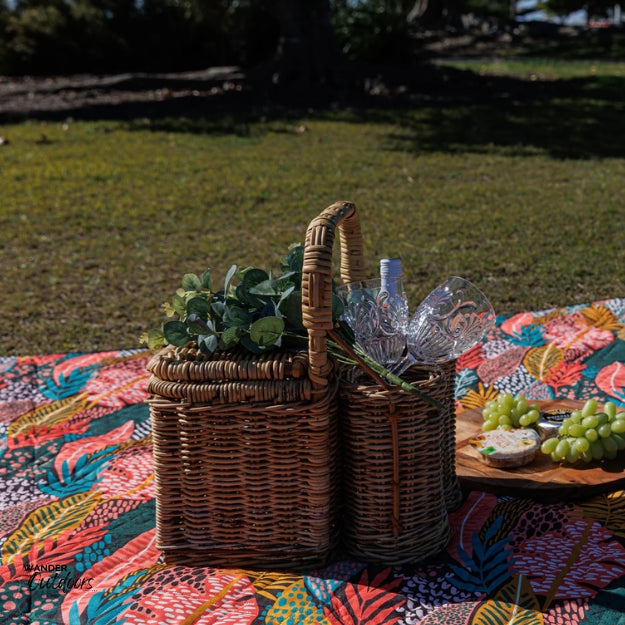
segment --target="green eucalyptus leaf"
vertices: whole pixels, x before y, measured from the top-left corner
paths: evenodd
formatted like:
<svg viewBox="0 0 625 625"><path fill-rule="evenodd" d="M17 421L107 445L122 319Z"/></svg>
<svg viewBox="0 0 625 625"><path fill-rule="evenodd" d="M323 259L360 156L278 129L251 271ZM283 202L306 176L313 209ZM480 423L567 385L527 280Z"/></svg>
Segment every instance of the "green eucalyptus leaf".
<svg viewBox="0 0 625 625"><path fill-rule="evenodd" d="M182 282L182 286L185 291L199 291L201 288L201 282L199 278L196 274L188 273L183 276Z"/></svg>
<svg viewBox="0 0 625 625"><path fill-rule="evenodd" d="M175 320L166 322L163 327L163 334L166 341L170 344L180 347L184 345L189 341L190 337L188 333L186 324L180 321Z"/></svg>
<svg viewBox="0 0 625 625"><path fill-rule="evenodd" d="M252 321L252 314L246 309L239 306L230 306L228 309L227 325L239 328L247 328Z"/></svg>
<svg viewBox="0 0 625 625"><path fill-rule="evenodd" d="M204 297L200 296L196 296L188 300L186 304L186 311L187 315L196 315L207 320L210 309L210 304Z"/></svg>
<svg viewBox="0 0 625 625"><path fill-rule="evenodd" d="M249 309L255 309L262 308L265 304L264 300L261 299L255 295L250 294L248 286L244 283L240 283L236 288L235 292L236 298L241 305L245 306Z"/></svg>
<svg viewBox="0 0 625 625"><path fill-rule="evenodd" d="M176 292L172 298L172 308L180 317L184 317L186 314L186 307L184 298Z"/></svg>
<svg viewBox="0 0 625 625"><path fill-rule="evenodd" d="M262 346L272 346L277 344L284 330L285 325L283 319L276 317L271 317L267 316L257 320L250 327L250 337L252 341Z"/></svg>
<svg viewBox="0 0 625 625"><path fill-rule="evenodd" d="M267 351L274 346L262 346L256 343L251 339L249 335L246 334L240 337L240 344L248 351L252 353L259 354Z"/></svg>
<svg viewBox="0 0 625 625"><path fill-rule="evenodd" d="M225 301L212 301L210 305L210 309L213 316L222 319L226 314L227 307Z"/></svg>
<svg viewBox="0 0 625 625"><path fill-rule="evenodd" d="M226 275L224 283L224 296L226 296L227 298L229 284L235 274L237 269L237 265L235 264L236 265L232 265Z"/></svg>
<svg viewBox="0 0 625 625"><path fill-rule="evenodd" d="M290 270L297 273L301 273L302 272L304 253L304 246L300 245L295 245L297 246L292 247L287 257L287 264Z"/></svg>
<svg viewBox="0 0 625 625"><path fill-rule="evenodd" d="M267 279L250 288L249 291L251 294L261 296L275 296L279 295L278 281L271 279Z"/></svg>
<svg viewBox="0 0 625 625"><path fill-rule="evenodd" d="M207 269L207 270L203 272L201 279L201 286L209 291L211 290L211 284L212 286L211 277L211 273L209 269Z"/></svg>
<svg viewBox="0 0 625 625"><path fill-rule="evenodd" d="M279 308L281 304L284 300L285 300L294 292L295 288L296 287L292 284L291 284L281 293L280 298L277 304Z"/></svg>
<svg viewBox="0 0 625 625"><path fill-rule="evenodd" d="M302 292L297 290L292 290L289 295L281 299L279 306L282 313L286 321L286 325L293 330L299 330L303 328L302 313Z"/></svg>
<svg viewBox="0 0 625 625"><path fill-rule="evenodd" d="M210 354L214 353L218 346L219 342L217 335L213 334L209 334L205 335L198 336L198 345L200 349L203 353Z"/></svg>
<svg viewBox="0 0 625 625"><path fill-rule="evenodd" d="M239 342L240 331L238 327L233 326L228 328L221 334L221 340L224 350L232 347Z"/></svg>
<svg viewBox="0 0 625 625"><path fill-rule="evenodd" d="M205 320L196 314L192 314L187 317L186 322L189 332L197 335L209 333L211 329Z"/></svg>
<svg viewBox="0 0 625 625"><path fill-rule="evenodd" d="M148 331L147 336L147 345L149 349L154 350L159 350L164 346L165 342L165 338L163 332L160 330L155 330L153 329Z"/></svg>
<svg viewBox="0 0 625 625"><path fill-rule="evenodd" d="M242 272L242 280L248 287L252 287L270 278L266 271L256 268L246 268L244 272Z"/></svg>

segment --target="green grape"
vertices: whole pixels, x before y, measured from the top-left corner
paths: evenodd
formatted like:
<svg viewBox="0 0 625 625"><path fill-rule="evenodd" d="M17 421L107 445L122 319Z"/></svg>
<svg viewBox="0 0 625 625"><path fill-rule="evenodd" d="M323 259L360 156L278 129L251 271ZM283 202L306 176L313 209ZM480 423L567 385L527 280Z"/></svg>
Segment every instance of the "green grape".
<svg viewBox="0 0 625 625"><path fill-rule="evenodd" d="M611 402L609 401L604 404L604 411L608 416L609 421L615 420L614 419L616 415L616 406Z"/></svg>
<svg viewBox="0 0 625 625"><path fill-rule="evenodd" d="M603 446L605 451L610 453L618 450L618 447L616 441L610 436L607 437L600 440Z"/></svg>
<svg viewBox="0 0 625 625"><path fill-rule="evenodd" d="M482 415L485 421L489 419L497 414L496 410L494 410L491 408L487 408L485 407L482 412Z"/></svg>
<svg viewBox="0 0 625 625"><path fill-rule="evenodd" d="M574 446L569 445L569 450L566 455L565 458L568 463L573 464L579 459L579 453L575 448Z"/></svg>
<svg viewBox="0 0 625 625"><path fill-rule="evenodd" d="M511 425L512 423L511 419L509 416L505 415L501 415L498 419L499 426L500 425Z"/></svg>
<svg viewBox="0 0 625 625"><path fill-rule="evenodd" d="M598 430L597 430L600 437L604 439L609 437L612 432L611 427L609 423L603 423L605 424L599 426Z"/></svg>
<svg viewBox="0 0 625 625"><path fill-rule="evenodd" d="M575 440L574 445L575 449L581 454L582 454L590 449L590 441L583 437L580 437Z"/></svg>
<svg viewBox="0 0 625 625"><path fill-rule="evenodd" d="M501 430L509 430L513 429L513 426L510 424L499 424L496 429Z"/></svg>
<svg viewBox="0 0 625 625"><path fill-rule="evenodd" d="M498 425L498 421L491 419L487 419L482 425L482 430L485 431L490 431L496 429Z"/></svg>
<svg viewBox="0 0 625 625"><path fill-rule="evenodd" d="M585 437L588 441L593 442L598 440L599 439L599 435L597 431L597 430L591 428L585 431Z"/></svg>
<svg viewBox="0 0 625 625"><path fill-rule="evenodd" d="M561 435L565 436L568 434L568 430L570 423L571 425L570 419L566 418L562 422L559 428L558 429L558 433Z"/></svg>
<svg viewBox="0 0 625 625"><path fill-rule="evenodd" d="M613 433L610 437L612 439L616 442L617 446L617 447L619 451L625 449L625 437L617 433Z"/></svg>
<svg viewBox="0 0 625 625"><path fill-rule="evenodd" d="M550 453L550 454L552 461L557 462L558 462L563 458L559 455L558 455L556 451L554 451Z"/></svg>
<svg viewBox="0 0 625 625"><path fill-rule="evenodd" d="M582 419L581 424L586 428L595 428L599 425L598 419L595 415L591 415Z"/></svg>
<svg viewBox="0 0 625 625"><path fill-rule="evenodd" d="M522 415L519 419L519 425L523 427L526 427L531 425L534 421L528 412L527 414Z"/></svg>
<svg viewBox="0 0 625 625"><path fill-rule="evenodd" d="M586 429L582 424L577 424L573 423L570 427L569 425L567 435L575 437L582 437L585 435Z"/></svg>
<svg viewBox="0 0 625 625"><path fill-rule="evenodd" d="M546 454L551 454L556 448L558 444L559 440L554 437L546 439L541 446L541 451Z"/></svg>
<svg viewBox="0 0 625 625"><path fill-rule="evenodd" d="M573 410L571 413L570 417L573 423L580 423L582 419L582 415L580 410Z"/></svg>
<svg viewBox="0 0 625 625"><path fill-rule="evenodd" d="M596 460L601 460L604 456L604 448L602 442L598 440L591 443L591 447L590 447L593 459Z"/></svg>
<svg viewBox="0 0 625 625"><path fill-rule="evenodd" d="M514 400L513 396L509 393L504 393L499 395L497 401L500 406L508 413L512 408L514 404Z"/></svg>
<svg viewBox="0 0 625 625"><path fill-rule="evenodd" d="M617 434L621 434L625 433L625 419L615 419L615 421L610 424L612 432L613 433Z"/></svg>
<svg viewBox="0 0 625 625"><path fill-rule="evenodd" d="M560 439L554 451L560 459L566 457L569 451L569 442L565 439Z"/></svg>
<svg viewBox="0 0 625 625"><path fill-rule="evenodd" d="M524 396L520 395L516 397L515 403L515 407L519 415L521 415L528 411L528 405L526 400Z"/></svg>
<svg viewBox="0 0 625 625"><path fill-rule="evenodd" d="M589 448L589 450L582 452L580 456L582 460L586 463L588 463L592 462L593 458L592 452Z"/></svg>
<svg viewBox="0 0 625 625"><path fill-rule="evenodd" d="M588 399L582 408L581 415L582 417L586 417L596 413L597 403L596 399Z"/></svg>
<svg viewBox="0 0 625 625"><path fill-rule="evenodd" d="M620 420L625 419L625 411L620 411L622 412L618 412L615 417L616 420Z"/></svg>
<svg viewBox="0 0 625 625"><path fill-rule="evenodd" d="M540 416L540 411L535 408L530 408L530 409L526 414L529 418L531 423L534 423L538 421Z"/></svg>
<svg viewBox="0 0 625 625"><path fill-rule="evenodd" d="M599 425L607 424L609 420L607 414L601 412L596 414L598 421Z"/></svg>

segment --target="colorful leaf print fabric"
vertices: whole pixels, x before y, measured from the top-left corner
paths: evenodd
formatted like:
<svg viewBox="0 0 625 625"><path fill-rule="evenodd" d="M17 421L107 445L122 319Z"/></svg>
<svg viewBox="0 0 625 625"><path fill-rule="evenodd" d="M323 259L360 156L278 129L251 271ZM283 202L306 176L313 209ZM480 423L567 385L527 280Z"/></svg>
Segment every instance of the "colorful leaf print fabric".
<svg viewBox="0 0 625 625"><path fill-rule="evenodd" d="M145 401L147 352L133 349L90 354L60 354L0 358L0 623L69 625L122 623L142 625L161 623L243 625L357 625L599 624L625 624L625 491L619 490L571 501L538 502L528 498L498 496L477 490L467 493L461 506L449 514L452 535L445 551L426 561L391 567L338 557L324 569L298 572L197 567L167 566L156 544L155 497L149 412ZM625 406L625 299L612 299L585 305L501 317L484 341L458 359L455 391L457 411L479 407L502 392L523 393L530 399L595 398Z"/></svg>

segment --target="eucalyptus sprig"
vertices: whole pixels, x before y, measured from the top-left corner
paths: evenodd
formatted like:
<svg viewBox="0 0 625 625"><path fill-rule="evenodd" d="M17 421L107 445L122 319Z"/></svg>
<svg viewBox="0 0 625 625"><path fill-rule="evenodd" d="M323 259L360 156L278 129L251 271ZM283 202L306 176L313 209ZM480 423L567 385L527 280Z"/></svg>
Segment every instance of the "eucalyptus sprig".
<svg viewBox="0 0 625 625"><path fill-rule="evenodd" d="M191 342L195 343L203 353L210 354L231 349L239 345L252 352L257 353L280 347L288 336L303 334L301 311L301 277L303 258L303 245L293 245L286 256L281 258L281 274L276 276L262 269L250 267L240 269L233 264L226 275L223 288L217 291L212 290L211 271L206 269L201 276L189 273L183 276L182 285L163 307L167 319L159 329L152 330L142 336L140 341L151 349L159 349L168 344L181 347Z"/></svg>

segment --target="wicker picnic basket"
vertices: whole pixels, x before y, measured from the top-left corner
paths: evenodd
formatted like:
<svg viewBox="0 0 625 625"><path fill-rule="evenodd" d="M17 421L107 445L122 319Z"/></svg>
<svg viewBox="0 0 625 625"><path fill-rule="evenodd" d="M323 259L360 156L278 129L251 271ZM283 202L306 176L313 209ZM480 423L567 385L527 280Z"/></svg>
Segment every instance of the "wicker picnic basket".
<svg viewBox="0 0 625 625"><path fill-rule="evenodd" d="M323 565L330 557L339 539L336 518L338 479L337 389L336 367L327 350L327 331L332 328L331 291L331 252L335 229L349 231L354 205L340 202L329 207L311 223L306 235L302 281L302 317L308 333L308 351L296 353L280 350L258 356L242 351L206 358L193 349L167 348L153 357L148 366L151 376L148 386L153 435L157 541L167 564L277 568L305 568ZM360 255L351 260L346 249L341 274L346 281L360 271Z"/></svg>
<svg viewBox="0 0 625 625"><path fill-rule="evenodd" d="M413 366L404 373L403 379L431 398L434 403L417 394L387 382L372 371L362 361L357 365L342 365L339 384L342 476L342 534L344 546L352 556L369 561L396 564L421 560L441 551L448 542L450 532L447 511L458 506L462 496L455 472L455 421L454 398L455 361L439 366ZM354 260L354 255L363 253L361 242L353 237L348 243L355 266L364 266L362 259ZM353 228L352 237L361 231Z"/></svg>

